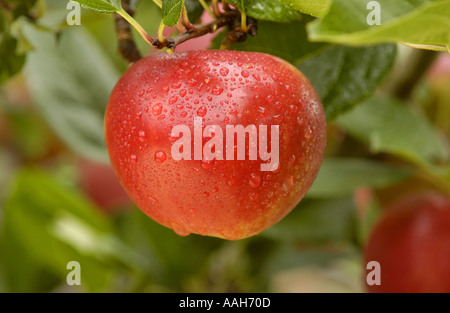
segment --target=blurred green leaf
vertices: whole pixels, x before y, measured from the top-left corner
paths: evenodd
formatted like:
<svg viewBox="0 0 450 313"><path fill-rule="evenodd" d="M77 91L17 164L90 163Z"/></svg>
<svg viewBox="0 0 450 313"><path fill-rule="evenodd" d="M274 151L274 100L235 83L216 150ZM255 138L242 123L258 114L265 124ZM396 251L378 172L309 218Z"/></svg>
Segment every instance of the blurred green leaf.
<svg viewBox="0 0 450 313"><path fill-rule="evenodd" d="M178 292L183 291L181 286L182 282L199 274L204 271L211 253L223 244L224 241L216 238L197 236L199 235L190 235L187 237L181 237L173 232L172 230L161 225L152 220L137 208L125 216L124 216L119 226L120 237L130 246L134 247L143 255L147 255L155 269L153 276L157 282Z"/></svg>
<svg viewBox="0 0 450 313"><path fill-rule="evenodd" d="M322 102L328 120L333 119L339 115L350 109L355 105L372 95L385 75L391 68L394 62L396 54L396 49L394 45L380 45L371 47L355 48L339 46L332 46L322 53L301 63L299 68L311 82L317 91Z"/></svg>
<svg viewBox="0 0 450 313"><path fill-rule="evenodd" d="M358 0L334 0L328 12L323 18L312 23L308 27L310 38L314 40L345 44L362 45L392 42L405 42L415 46L443 50L450 49L450 0L419 0L415 1L405 0L394 1L386 0L379 0L380 8L381 25L370 26L367 21L367 16L373 10L367 8L367 2Z"/></svg>
<svg viewBox="0 0 450 313"><path fill-rule="evenodd" d="M105 13L111 13L116 12L121 10L121 7L120 0L74 0L72 1L78 2L85 8L93 10L98 12Z"/></svg>
<svg viewBox="0 0 450 313"><path fill-rule="evenodd" d="M188 17L191 23L194 23L200 18L204 11L204 9L198 0L185 0L184 2Z"/></svg>
<svg viewBox="0 0 450 313"><path fill-rule="evenodd" d="M9 33L5 33L2 35L0 35L0 58L1 62L0 73L0 83L3 82L20 71L25 63L25 58L26 58L24 54L18 54L17 51L18 43L17 39L12 37Z"/></svg>
<svg viewBox="0 0 450 313"><path fill-rule="evenodd" d="M354 239L356 232L355 227L355 208L351 197L347 198L343 198L326 200L319 200L303 199L291 213L290 213L282 220L269 229L263 232L262 235L285 242L291 242L315 244L337 243L350 242Z"/></svg>
<svg viewBox="0 0 450 313"><path fill-rule="evenodd" d="M37 1L38 0L4 0L1 2L4 2L4 7L5 7L9 8L12 15L13 20L19 17L24 15L28 15L35 5Z"/></svg>
<svg viewBox="0 0 450 313"><path fill-rule="evenodd" d="M426 165L439 161L448 160L448 152L436 131L424 116L413 110L405 105L387 97L381 96L375 96L366 101L348 113L339 117L337 123L347 131L351 135L368 144L373 153L390 153L397 156L419 164Z"/></svg>
<svg viewBox="0 0 450 313"><path fill-rule="evenodd" d="M162 0L162 17L164 25L171 27L176 25L179 20L181 16L183 1L181 0Z"/></svg>
<svg viewBox="0 0 450 313"><path fill-rule="evenodd" d="M104 291L110 282L112 271L108 262L111 258L112 243L111 234L111 226L105 218L100 215L99 211L70 188L65 189L44 174L34 170L24 170L17 176L11 192L4 205L3 231L7 232L7 236L3 236L3 245L9 245L10 241L16 242L15 247L20 247L21 251L19 255L27 255L27 259L34 262L33 268L38 271L47 270L64 280L69 271L65 267L69 261L77 261L81 264L82 274L82 285L90 291ZM14 258L16 249L2 249L5 255L1 258Z"/></svg>
<svg viewBox="0 0 450 313"><path fill-rule="evenodd" d="M247 14L252 17L259 20L271 21L283 23L287 23L301 20L304 18L302 14L283 3L279 1L267 0L230 0L229 3L238 7L242 12L243 8Z"/></svg>
<svg viewBox="0 0 450 313"><path fill-rule="evenodd" d="M297 10L305 14L308 14L312 16L318 17L322 17L327 11L331 3L331 0L281 0L281 3L283 3L290 6L296 10Z"/></svg>
<svg viewBox="0 0 450 313"><path fill-rule="evenodd" d="M348 195L352 195L358 187L385 187L399 182L407 178L411 173L410 169L392 166L381 162L362 159L336 158L326 158L323 162L317 177L313 185L307 193L307 197L317 198L338 197Z"/></svg>
<svg viewBox="0 0 450 313"><path fill-rule="evenodd" d="M108 158L104 142L103 119L104 111L111 91L117 80L119 75L102 50L89 34L81 29L68 29L63 32L57 43L51 35L39 31L33 28L27 28L28 38L32 39L36 50L29 54L29 59L27 63L28 83L32 96L40 112L61 139L78 154L84 157L98 161L107 162Z"/></svg>

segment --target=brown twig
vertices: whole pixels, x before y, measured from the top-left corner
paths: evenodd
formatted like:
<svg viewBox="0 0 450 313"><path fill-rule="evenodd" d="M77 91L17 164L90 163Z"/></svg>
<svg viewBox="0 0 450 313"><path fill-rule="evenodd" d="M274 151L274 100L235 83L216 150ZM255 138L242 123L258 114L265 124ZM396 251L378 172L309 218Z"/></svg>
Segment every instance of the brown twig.
<svg viewBox="0 0 450 313"><path fill-rule="evenodd" d="M114 15L116 31L118 40L118 50L121 55L131 64L141 59L141 55L137 47L133 37L131 25L124 19L116 13ZM130 5L130 0L122 0L122 6L127 13L131 16L133 16L135 12Z"/></svg>
<svg viewBox="0 0 450 313"><path fill-rule="evenodd" d="M218 29L226 26L230 26L233 28L236 20L240 20L240 12L236 10L232 10L224 13L223 15L207 23L196 25L192 25L192 28L185 32L173 37L166 38L165 42L161 42L160 40L156 39L152 43L155 47L160 49L165 48L169 48L173 49L178 45L188 40L202 36L208 33L213 33Z"/></svg>

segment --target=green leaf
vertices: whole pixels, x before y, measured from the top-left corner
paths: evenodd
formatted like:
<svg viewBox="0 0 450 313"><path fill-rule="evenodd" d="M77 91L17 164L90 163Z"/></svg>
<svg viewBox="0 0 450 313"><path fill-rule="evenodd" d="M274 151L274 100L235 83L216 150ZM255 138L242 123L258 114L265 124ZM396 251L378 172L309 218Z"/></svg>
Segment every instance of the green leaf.
<svg viewBox="0 0 450 313"><path fill-rule="evenodd" d="M331 3L331 0L282 0L280 2L290 6L296 10L300 11L302 13L310 15L316 17L320 17L324 16L328 9Z"/></svg>
<svg viewBox="0 0 450 313"><path fill-rule="evenodd" d="M390 153L416 163L425 165L439 161L448 160L449 156L444 144L433 127L424 116L415 111L403 104L395 101L386 97L376 96L366 101L351 111L337 119L337 123L353 136L368 144L373 153Z"/></svg>
<svg viewBox="0 0 450 313"><path fill-rule="evenodd" d="M204 11L203 7L198 0L185 0L184 2L188 17L191 22L191 23L195 23L202 15Z"/></svg>
<svg viewBox="0 0 450 313"><path fill-rule="evenodd" d="M241 43L234 44L232 47L233 50L263 52L280 57L294 64L298 63L302 60L317 54L328 46L328 44L318 43L313 43L308 41L305 27L306 23L296 22L285 24L263 21L258 23L258 35L255 37L247 37L247 40ZM213 48L219 49L223 36L218 35L213 41Z"/></svg>
<svg viewBox="0 0 450 313"><path fill-rule="evenodd" d="M120 0L72 0L79 3L85 8L93 10L98 12L105 13L111 13L119 11L123 8L121 8Z"/></svg>
<svg viewBox="0 0 450 313"><path fill-rule="evenodd" d="M2 66L0 68L0 83L3 82L20 71L25 63L25 55L17 53L18 41L8 33L4 33L4 34L0 36L0 58Z"/></svg>
<svg viewBox="0 0 450 313"><path fill-rule="evenodd" d="M73 150L79 155L97 161L108 162L108 157L104 140L103 120L104 112L110 93L116 82L119 75L102 50L89 34L81 29L70 28L61 33L60 39L57 43L52 36L30 27L26 29L28 36L36 48L29 56L27 67L27 81L33 98L39 111L60 138Z"/></svg>
<svg viewBox="0 0 450 313"><path fill-rule="evenodd" d="M391 166L381 162L366 160L362 159L332 158L324 160L317 177L313 185L308 192L307 197L314 198L341 197L340 196L352 195L357 188L362 187L385 187L399 182L405 179L411 174L410 170L404 168Z"/></svg>
<svg viewBox="0 0 450 313"><path fill-rule="evenodd" d="M355 48L339 46L333 46L322 53L300 64L299 68L311 82L317 91L322 101L328 121L350 109L355 105L373 94L382 79L392 66L396 55L396 47L393 45L379 45L371 47Z"/></svg>
<svg viewBox="0 0 450 313"><path fill-rule="evenodd" d="M114 246L111 233L111 226L106 218L100 215L99 211L71 188L63 187L57 182L41 172L34 170L23 170L16 178L12 190L5 203L2 229L7 232L8 239L2 243L7 245L10 240L15 243L16 249L2 249L2 254L6 254L6 258L25 256L32 262L30 271L33 277L44 270L50 271L63 281L68 273L66 266L69 261L76 261L80 263L82 273L81 278L83 287L90 291L102 291L108 286L112 273L112 269L109 264ZM10 255L16 251L21 251L18 256ZM17 289L28 288L18 286Z"/></svg>
<svg viewBox="0 0 450 313"><path fill-rule="evenodd" d="M388 0L379 0L380 8L381 25L369 25L367 19L371 10L367 9L367 1L353 0L335 0L324 18L311 23L308 28L311 40L313 40L355 45L362 45L392 42L403 42L417 47L441 50L450 49L450 0L437 0L433 1L419 0L415 1L407 0L392 1Z"/></svg>
<svg viewBox="0 0 450 313"><path fill-rule="evenodd" d="M263 232L262 235L281 240L285 242L298 242L314 244L337 243L350 242L356 233L356 227L354 217L355 208L351 197L339 199L320 200L303 199L292 212L288 214L285 218L269 229Z"/></svg>
<svg viewBox="0 0 450 313"><path fill-rule="evenodd" d="M240 11L244 10L248 16L252 17L258 20L272 21L276 22L287 23L295 21L303 20L304 16L300 13L289 6L279 1L267 0L234 0L228 2L238 7Z"/></svg>
<svg viewBox="0 0 450 313"><path fill-rule="evenodd" d="M181 0L162 0L162 17L164 25L171 27L175 26L179 20L181 16L183 1Z"/></svg>
<svg viewBox="0 0 450 313"><path fill-rule="evenodd" d="M371 95L375 90L384 76L393 65L396 54L396 47L392 45L382 45L370 47L358 48L339 46L332 46L322 43L316 43L308 41L304 22L296 22L285 24L261 21L259 25L259 32L257 38L249 37L244 43L238 43L231 46L234 50L263 52L280 57L296 65L312 83L321 98L328 119L331 120ZM213 40L212 49L219 47L223 37L223 33Z"/></svg>

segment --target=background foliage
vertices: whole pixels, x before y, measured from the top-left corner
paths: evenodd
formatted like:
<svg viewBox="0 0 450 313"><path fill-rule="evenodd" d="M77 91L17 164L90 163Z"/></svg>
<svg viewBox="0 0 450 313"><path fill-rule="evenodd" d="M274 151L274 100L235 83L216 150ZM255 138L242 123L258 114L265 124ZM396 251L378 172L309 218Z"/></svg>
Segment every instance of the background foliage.
<svg viewBox="0 0 450 313"><path fill-rule="evenodd" d="M366 239L384 204L401 195L421 189L433 189L450 194L449 138L450 96L448 89L450 74L433 77L425 66L417 66L406 97L393 87L415 56L433 60L438 55L408 48L398 43L441 50L450 50L450 0L379 0L382 10L382 26L367 26L367 0L283 0L279 1L259 0L229 1L259 21L259 34L233 46L236 50L265 52L284 58L299 68L310 79L322 100L327 115L329 136L327 154L317 180L305 198L292 213L272 228L253 238L233 242L193 235L183 238L147 218L141 211L127 202L105 209L82 184L83 171L80 162L85 161L107 167L108 159L103 136L103 115L109 94L118 78L126 70L126 63L116 52L116 38L112 15L88 10L82 11L82 26L68 26L66 22L66 2L58 0L0 0L0 291L15 292L137 291L214 292L303 291L363 291L364 266L361 257ZM137 5L135 17L150 34L155 34L161 19L171 27L177 22L181 13L181 1L163 1L163 11L150 0L140 0ZM82 287L70 287L65 283L67 263L73 260L82 263ZM121 11L117 0L79 0L84 6L102 12ZM199 19L203 11L196 0L186 0L189 17ZM134 32L136 40L143 55L155 52ZM218 49L223 34L219 33L210 45Z"/></svg>

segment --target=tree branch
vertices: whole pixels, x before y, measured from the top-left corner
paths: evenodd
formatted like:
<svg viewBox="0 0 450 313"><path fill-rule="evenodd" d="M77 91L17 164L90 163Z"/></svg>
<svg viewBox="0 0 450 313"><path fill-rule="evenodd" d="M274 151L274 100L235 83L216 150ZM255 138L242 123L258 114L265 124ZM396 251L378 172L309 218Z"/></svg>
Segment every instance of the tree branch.
<svg viewBox="0 0 450 313"><path fill-rule="evenodd" d="M116 30L118 41L118 52L131 64L136 62L141 59L141 55L137 47L133 37L131 25L123 18L119 14L115 13L114 16ZM122 6L127 13L131 16L133 16L135 12L130 6L130 0L122 0Z"/></svg>

